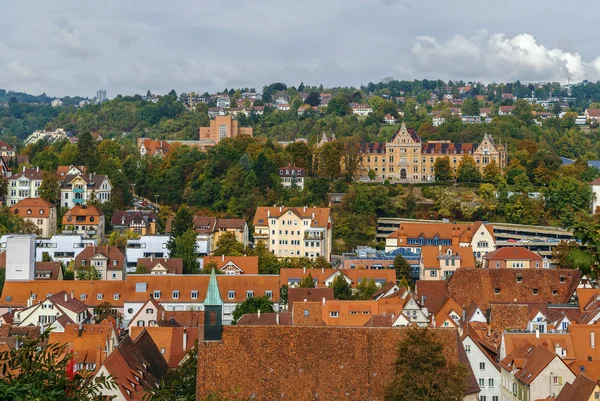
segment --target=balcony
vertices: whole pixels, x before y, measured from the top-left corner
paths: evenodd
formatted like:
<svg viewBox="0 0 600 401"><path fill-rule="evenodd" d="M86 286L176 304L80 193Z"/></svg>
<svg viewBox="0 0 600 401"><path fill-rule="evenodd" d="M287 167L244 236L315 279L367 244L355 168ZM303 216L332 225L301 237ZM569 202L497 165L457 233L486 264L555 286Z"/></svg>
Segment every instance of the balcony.
<svg viewBox="0 0 600 401"><path fill-rule="evenodd" d="M305 232L304 237L305 240L323 240L323 233L319 232Z"/></svg>
<svg viewBox="0 0 600 401"><path fill-rule="evenodd" d="M255 239L260 239L264 240L269 238L269 234L267 233L255 233L254 236Z"/></svg>
<svg viewBox="0 0 600 401"><path fill-rule="evenodd" d="M82 193L86 190L83 188L74 188L71 190L75 193Z"/></svg>

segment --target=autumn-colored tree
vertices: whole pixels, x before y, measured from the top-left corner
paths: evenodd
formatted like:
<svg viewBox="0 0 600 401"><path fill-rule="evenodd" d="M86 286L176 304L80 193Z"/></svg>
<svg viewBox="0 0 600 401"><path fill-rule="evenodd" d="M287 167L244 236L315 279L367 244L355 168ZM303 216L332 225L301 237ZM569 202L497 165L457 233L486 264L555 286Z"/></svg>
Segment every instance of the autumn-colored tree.
<svg viewBox="0 0 600 401"><path fill-rule="evenodd" d="M450 159L447 155L443 157L439 157L435 159L434 167L435 177L436 181L447 181L452 179L453 172L451 166Z"/></svg>

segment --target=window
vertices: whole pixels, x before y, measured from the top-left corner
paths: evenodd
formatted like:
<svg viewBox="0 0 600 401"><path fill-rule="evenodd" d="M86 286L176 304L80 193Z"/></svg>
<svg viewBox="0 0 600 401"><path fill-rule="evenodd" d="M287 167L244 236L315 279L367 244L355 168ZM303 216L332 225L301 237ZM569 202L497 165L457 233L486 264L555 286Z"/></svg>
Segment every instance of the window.
<svg viewBox="0 0 600 401"><path fill-rule="evenodd" d="M533 288L532 291L533 295L538 295L538 290L537 288Z"/></svg>
<svg viewBox="0 0 600 401"><path fill-rule="evenodd" d="M432 270L431 272L430 270L430 277L437 277L437 272L436 270Z"/></svg>
<svg viewBox="0 0 600 401"><path fill-rule="evenodd" d="M246 290L246 298L248 299L253 298L254 292L252 290L248 290L247 292Z"/></svg>
<svg viewBox="0 0 600 401"><path fill-rule="evenodd" d="M468 354L469 353L471 352L471 348L470 345L465 345L464 348L465 346L465 350Z"/></svg>
<svg viewBox="0 0 600 401"><path fill-rule="evenodd" d="M87 294L80 294L80 300L86 300L87 296Z"/></svg>
<svg viewBox="0 0 600 401"><path fill-rule="evenodd" d="M486 396L480 396L479 401L486 401ZM480 379L480 383L481 381L482 380L484 379Z"/></svg>
<svg viewBox="0 0 600 401"><path fill-rule="evenodd" d="M500 268L500 262L496 262L496 268Z"/></svg>
<svg viewBox="0 0 600 401"><path fill-rule="evenodd" d="M153 294L153 298L156 299L160 299L161 293L161 291L159 290L154 290Z"/></svg>
<svg viewBox="0 0 600 401"><path fill-rule="evenodd" d="M266 291L265 292L265 297L269 299L272 299L272 291L268 290Z"/></svg>
<svg viewBox="0 0 600 401"><path fill-rule="evenodd" d="M330 313L330 317L333 318L337 318L338 316L338 312L336 311L331 311Z"/></svg>
<svg viewBox="0 0 600 401"><path fill-rule="evenodd" d="M485 379L483 378L479 378L478 381L479 387L484 387L485 383Z"/></svg>
<svg viewBox="0 0 600 401"><path fill-rule="evenodd" d="M308 310L304 310L303 314L304 314L305 317L308 317L309 315L309 311Z"/></svg>
<svg viewBox="0 0 600 401"><path fill-rule="evenodd" d="M192 290L191 293L191 299L197 299L198 297L198 291L196 290Z"/></svg>
<svg viewBox="0 0 600 401"><path fill-rule="evenodd" d="M120 296L119 294L114 294L113 296L113 300L119 300Z"/></svg>
<svg viewBox="0 0 600 401"><path fill-rule="evenodd" d="M489 378L488 381L488 387L494 387L494 380L493 378Z"/></svg>
<svg viewBox="0 0 600 401"><path fill-rule="evenodd" d="M152 314L154 313L154 309L152 308L147 308L146 310L146 314Z"/></svg>
<svg viewBox="0 0 600 401"><path fill-rule="evenodd" d="M230 300L235 299L235 291L231 290L229 290L228 293L228 299Z"/></svg>
<svg viewBox="0 0 600 401"><path fill-rule="evenodd" d="M485 370L485 362L480 362L479 365L479 369L481 370Z"/></svg>
<svg viewBox="0 0 600 401"><path fill-rule="evenodd" d="M98 295L97 293L97 300L102 300L103 298L103 294L99 293Z"/></svg>
<svg viewBox="0 0 600 401"><path fill-rule="evenodd" d="M492 396L492 401L499 401L499 397L497 396Z"/></svg>
<svg viewBox="0 0 600 401"><path fill-rule="evenodd" d="M521 276L517 276L516 279L517 283L521 283L522 282L522 278Z"/></svg>
<svg viewBox="0 0 600 401"><path fill-rule="evenodd" d="M172 291L172 298L175 299L179 299L180 292L178 291L180 290L176 290Z"/></svg>
<svg viewBox="0 0 600 401"><path fill-rule="evenodd" d="M496 295L500 294L500 288L495 288L494 291Z"/></svg>

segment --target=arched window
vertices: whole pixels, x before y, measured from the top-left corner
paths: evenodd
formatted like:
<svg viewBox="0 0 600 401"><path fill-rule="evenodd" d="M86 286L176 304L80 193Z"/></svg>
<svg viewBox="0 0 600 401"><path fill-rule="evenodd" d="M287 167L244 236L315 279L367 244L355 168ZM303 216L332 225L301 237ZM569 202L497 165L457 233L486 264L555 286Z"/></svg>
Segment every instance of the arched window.
<svg viewBox="0 0 600 401"><path fill-rule="evenodd" d="M42 209L40 209L39 213L40 215L44 215L44 210Z"/></svg>
<svg viewBox="0 0 600 401"><path fill-rule="evenodd" d="M31 215L32 214L32 210L30 209L27 210L27 215Z"/></svg>

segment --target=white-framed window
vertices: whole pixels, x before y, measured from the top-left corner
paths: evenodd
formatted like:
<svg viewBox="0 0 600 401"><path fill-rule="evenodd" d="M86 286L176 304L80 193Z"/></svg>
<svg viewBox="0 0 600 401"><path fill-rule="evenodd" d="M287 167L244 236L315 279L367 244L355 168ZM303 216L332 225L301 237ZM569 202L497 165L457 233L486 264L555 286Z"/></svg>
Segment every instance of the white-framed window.
<svg viewBox="0 0 600 401"><path fill-rule="evenodd" d="M120 296L120 294L114 294L113 296L113 300L119 300Z"/></svg>
<svg viewBox="0 0 600 401"><path fill-rule="evenodd" d="M485 362L480 362L479 365L479 369L481 370L485 370Z"/></svg>
<svg viewBox="0 0 600 401"><path fill-rule="evenodd" d="M330 317L333 318L337 318L339 315L338 311L331 311L330 313Z"/></svg>
<svg viewBox="0 0 600 401"><path fill-rule="evenodd" d="M485 379L483 378L479 378L478 381L479 387L484 387L485 385Z"/></svg>
<svg viewBox="0 0 600 401"><path fill-rule="evenodd" d="M179 299L180 291L178 290L173 290L172 293L172 298L175 299Z"/></svg>
<svg viewBox="0 0 600 401"><path fill-rule="evenodd" d="M273 294L271 290L267 290L266 292L265 290L265 297L269 299L272 299Z"/></svg>
<svg viewBox="0 0 600 401"><path fill-rule="evenodd" d="M228 292L228 299L231 300L235 299L235 292L236 291L230 290Z"/></svg>
<svg viewBox="0 0 600 401"><path fill-rule="evenodd" d="M97 300L102 300L103 298L103 294L99 293L98 295L97 293Z"/></svg>
<svg viewBox="0 0 600 401"><path fill-rule="evenodd" d="M146 310L146 314L152 314L154 313L154 309L152 308L147 308Z"/></svg>
<svg viewBox="0 0 600 401"><path fill-rule="evenodd" d="M494 387L494 380L493 378L489 378L488 381L488 387Z"/></svg>
<svg viewBox="0 0 600 401"><path fill-rule="evenodd" d="M153 298L156 299L160 299L161 293L161 291L159 290L154 290L153 294Z"/></svg>
<svg viewBox="0 0 600 401"><path fill-rule="evenodd" d="M471 347L472 346L468 345L463 346L465 347L465 351L468 353L472 352L471 351Z"/></svg>
<svg viewBox="0 0 600 401"><path fill-rule="evenodd" d="M191 299L198 299L198 290L192 290L191 293Z"/></svg>
<svg viewBox="0 0 600 401"><path fill-rule="evenodd" d="M253 298L254 294L254 291L253 290L250 290L246 291L246 298L248 299Z"/></svg>
<svg viewBox="0 0 600 401"><path fill-rule="evenodd" d="M86 300L87 296L87 294L80 294L80 300Z"/></svg>

